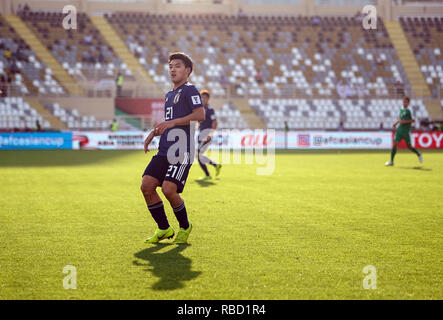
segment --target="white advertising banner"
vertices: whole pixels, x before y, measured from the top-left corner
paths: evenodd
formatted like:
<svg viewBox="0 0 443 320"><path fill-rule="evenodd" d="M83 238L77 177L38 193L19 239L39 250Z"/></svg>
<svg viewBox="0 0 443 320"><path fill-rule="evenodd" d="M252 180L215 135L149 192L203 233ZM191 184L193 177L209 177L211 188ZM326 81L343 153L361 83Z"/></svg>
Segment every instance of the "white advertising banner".
<svg viewBox="0 0 443 320"><path fill-rule="evenodd" d="M106 150L129 149L139 149L143 150L144 141L149 132L137 131L104 132L86 132L80 131L78 132L73 132L73 149L88 149L92 150L95 149ZM151 144L152 149L158 149L158 138L155 138Z"/></svg>
<svg viewBox="0 0 443 320"><path fill-rule="evenodd" d="M290 131L288 132L272 130L252 130L222 129L215 132L209 149L267 149L271 148L280 149L389 149L392 147L392 132L339 132L317 131ZM101 149L105 150L128 149L143 149L144 141L149 132L137 131L123 131L119 132L73 132L73 149ZM158 149L159 137L155 137L150 146L150 149Z"/></svg>
<svg viewBox="0 0 443 320"><path fill-rule="evenodd" d="M287 145L289 149L295 149L299 148L308 149L390 149L392 146L392 136L391 132L362 132L358 131L350 132L339 132L317 131L301 131L297 132L288 132Z"/></svg>

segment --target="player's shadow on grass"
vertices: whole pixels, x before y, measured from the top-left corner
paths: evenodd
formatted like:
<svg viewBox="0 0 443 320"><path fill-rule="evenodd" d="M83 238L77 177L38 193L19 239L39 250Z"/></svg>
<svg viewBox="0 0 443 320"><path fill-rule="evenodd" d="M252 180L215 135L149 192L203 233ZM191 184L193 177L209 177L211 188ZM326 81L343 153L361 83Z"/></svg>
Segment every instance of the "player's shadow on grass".
<svg viewBox="0 0 443 320"><path fill-rule="evenodd" d="M404 169L414 170L425 171L432 171L432 169L428 168L424 168L421 166L415 166L413 167L399 167L397 168Z"/></svg>
<svg viewBox="0 0 443 320"><path fill-rule="evenodd" d="M150 271L154 276L160 278L154 285L153 283L152 289L157 290L174 290L185 287L185 282L195 279L203 272L199 271L192 271L191 266L192 260L182 255L181 252L186 249L189 245L180 245L158 244L138 252L134 254L135 257L148 262L149 263L141 263L134 259L133 264L137 266L147 266L146 271ZM163 253L156 252L165 247L171 247L173 248Z"/></svg>
<svg viewBox="0 0 443 320"><path fill-rule="evenodd" d="M211 181L205 180L197 180L199 179L195 180L201 187L207 187L215 185L215 183Z"/></svg>

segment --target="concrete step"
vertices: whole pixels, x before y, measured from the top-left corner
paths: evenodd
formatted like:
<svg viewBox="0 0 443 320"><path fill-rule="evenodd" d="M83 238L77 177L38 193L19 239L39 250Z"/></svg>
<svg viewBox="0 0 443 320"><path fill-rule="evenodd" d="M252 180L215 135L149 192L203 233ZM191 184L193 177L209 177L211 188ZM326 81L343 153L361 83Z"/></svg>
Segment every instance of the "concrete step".
<svg viewBox="0 0 443 320"><path fill-rule="evenodd" d="M251 107L249 104L248 99L237 99L233 101L233 102L236 107L240 112L245 120L248 124L249 128L254 129L264 129L267 127L266 126Z"/></svg>
<svg viewBox="0 0 443 320"><path fill-rule="evenodd" d="M425 101L425 105L429 114L431 119L435 121L436 120L438 120L443 121L443 109L440 103L440 101L436 100L427 100L429 101Z"/></svg>
<svg viewBox="0 0 443 320"><path fill-rule="evenodd" d="M41 116L50 123L52 128L54 129L61 130L68 130L68 128L65 123L56 117L47 109L42 105L38 98L25 98L24 100L29 103L30 106L38 112Z"/></svg>
<svg viewBox="0 0 443 320"><path fill-rule="evenodd" d="M431 93L428 86L426 84L425 80L413 53L398 21L386 21L385 24L389 35L393 43L394 47L405 70L407 76L410 83L415 96L418 97L431 97Z"/></svg>
<svg viewBox="0 0 443 320"><path fill-rule="evenodd" d="M10 15L3 15L8 22L30 47L35 53L39 60L46 64L52 71L54 76L67 92L73 95L84 95L84 91L74 78L70 76L57 60L52 55L37 37L18 16L8 14Z"/></svg>
<svg viewBox="0 0 443 320"><path fill-rule="evenodd" d="M150 84L155 84L151 77L130 51L123 41L112 27L107 21L104 17L98 16L92 16L91 20L95 26L100 32L105 39L112 47L117 56L126 64L138 82L141 84L145 83Z"/></svg>

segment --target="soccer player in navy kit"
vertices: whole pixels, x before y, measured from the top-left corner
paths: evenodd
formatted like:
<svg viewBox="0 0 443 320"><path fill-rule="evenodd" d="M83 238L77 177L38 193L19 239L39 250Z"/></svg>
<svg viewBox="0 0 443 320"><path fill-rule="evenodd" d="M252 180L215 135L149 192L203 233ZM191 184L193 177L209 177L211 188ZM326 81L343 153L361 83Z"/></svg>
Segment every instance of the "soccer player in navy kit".
<svg viewBox="0 0 443 320"><path fill-rule="evenodd" d="M161 134L158 152L151 160L143 174L141 189L149 210L158 227L154 235L144 242L149 243L157 243L162 240L172 238L175 234L167 219L162 201L155 189L161 185L162 192L169 202L180 225L180 229L173 243L181 244L186 243L192 228L192 224L188 219L185 205L183 200L179 195L183 190L193 159L191 152L191 140L195 138L190 136L190 121L201 121L205 119L204 109L199 92L193 85L188 83L188 78L193 69L193 63L190 57L183 53L178 52L169 55L169 71L174 90L167 92L165 99L165 121L157 124L147 137L144 144L145 154L148 150L148 146L154 137ZM185 145L185 149L176 146ZM178 158L178 162L173 162Z"/></svg>
<svg viewBox="0 0 443 320"><path fill-rule="evenodd" d="M205 174L205 176L199 179L203 180L207 180L212 179L207 168L206 164L209 164L215 167L216 171L216 176L220 174L221 165L216 163L207 157L203 155L209 146L211 141L213 132L217 127L217 122L215 112L213 108L209 104L210 94L208 90L204 90L200 92L200 93L205 111L205 120L199 123L198 149L197 153L197 157L200 165Z"/></svg>

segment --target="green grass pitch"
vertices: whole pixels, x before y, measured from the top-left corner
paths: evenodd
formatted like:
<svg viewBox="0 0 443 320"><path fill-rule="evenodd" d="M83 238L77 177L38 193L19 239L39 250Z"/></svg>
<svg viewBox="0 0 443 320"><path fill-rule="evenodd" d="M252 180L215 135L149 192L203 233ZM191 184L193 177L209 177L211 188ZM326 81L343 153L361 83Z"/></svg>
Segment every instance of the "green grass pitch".
<svg viewBox="0 0 443 320"><path fill-rule="evenodd" d="M147 209L140 191L141 175L153 152L147 156L141 151L0 151L0 299L365 299L443 299L443 152L424 151L424 164L420 167L415 154L398 151L395 167L388 168L383 165L390 158L387 150L382 152L277 152L275 172L269 176L256 175L256 165L224 165L219 180L203 183L195 181L202 173L197 163L193 166L183 195L190 219L195 223L187 246L177 246L167 242L157 246L143 244L143 240L154 232L156 226ZM63 268L67 265L75 266L77 273L77 289L63 289ZM376 289L363 289L363 268L369 264L376 268ZM170 222L177 232L178 224L169 205L165 200L165 207Z"/></svg>

